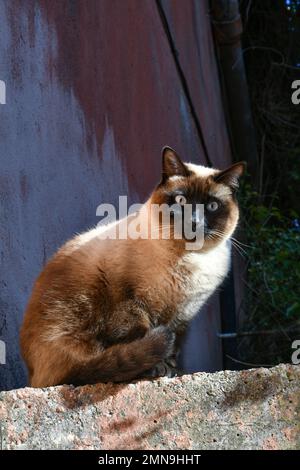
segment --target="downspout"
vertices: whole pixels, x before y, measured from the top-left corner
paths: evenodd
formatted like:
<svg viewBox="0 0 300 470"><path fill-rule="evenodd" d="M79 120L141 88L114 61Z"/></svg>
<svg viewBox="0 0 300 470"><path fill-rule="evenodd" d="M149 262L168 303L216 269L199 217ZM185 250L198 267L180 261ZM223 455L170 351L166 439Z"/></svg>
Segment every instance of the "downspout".
<svg viewBox="0 0 300 470"><path fill-rule="evenodd" d="M248 170L254 186L257 187L258 169L258 157L247 82L242 50L241 37L243 30L241 17L239 11L239 0L211 0L211 19L214 33L217 59L219 69L225 114L230 137L232 154L235 161L243 160L247 162ZM234 273L232 268L220 294L221 320L222 332L225 336L219 335L222 339L223 361L223 369L240 369L240 365L232 359L237 358L237 342L236 337L226 337L227 332L237 332L237 321L234 286Z"/></svg>
<svg viewBox="0 0 300 470"><path fill-rule="evenodd" d="M241 39L243 29L241 17L239 11L239 4L238 0L211 0L211 15L222 87L225 111L230 137L233 156L235 161L243 160L247 162L248 166L248 170L255 185L257 179L258 159L256 144L255 132L253 124L246 75L243 58Z"/></svg>

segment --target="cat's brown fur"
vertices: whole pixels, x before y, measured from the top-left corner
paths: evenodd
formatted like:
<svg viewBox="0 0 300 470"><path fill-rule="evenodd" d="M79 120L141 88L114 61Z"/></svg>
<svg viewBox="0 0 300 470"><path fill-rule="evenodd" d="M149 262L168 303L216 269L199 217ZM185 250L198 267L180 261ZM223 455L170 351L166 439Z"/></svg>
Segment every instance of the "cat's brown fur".
<svg viewBox="0 0 300 470"><path fill-rule="evenodd" d="M99 238L95 232L83 240L82 236L76 237L61 248L49 262L37 280L26 313L21 332L21 349L29 371L30 384L36 388L66 383L83 384L104 381L127 381L135 378L165 361L173 357L181 342L190 314L183 315L180 311L181 305L184 310L190 285L195 269L193 263L181 261L185 255L185 240L139 239L112 240ZM186 166L172 150L167 148L164 152L162 181L145 205L149 209L152 203L162 203L179 185L188 195L190 187L200 200L209 193L221 194L224 199L224 212L214 224L226 234L231 234L237 222L238 214L237 204L233 195L233 188L242 172L242 164L237 165L223 174L217 170L212 170L211 174L202 177ZM208 252L220 243L220 237L206 237L202 252Z"/></svg>

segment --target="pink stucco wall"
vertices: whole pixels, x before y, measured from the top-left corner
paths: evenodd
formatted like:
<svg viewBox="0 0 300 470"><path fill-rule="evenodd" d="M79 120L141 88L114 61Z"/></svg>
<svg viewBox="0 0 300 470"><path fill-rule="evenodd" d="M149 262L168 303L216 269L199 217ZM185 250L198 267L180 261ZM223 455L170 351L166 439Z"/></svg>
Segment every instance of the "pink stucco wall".
<svg viewBox="0 0 300 470"><path fill-rule="evenodd" d="M7 365L0 365L0 386L5 389L24 385L27 379L18 349L18 331L33 282L46 260L67 238L97 223L96 208L100 202L116 202L119 195L128 194L131 202L140 202L148 195L160 174L160 150L163 145L171 145L187 160L207 164L207 158L216 165L223 166L230 162L229 143L225 126L209 18L207 1L187 0L169 0L162 3L193 105L194 116L191 111L186 89L178 72L157 4L154 0L0 0L0 79L5 81L7 89L7 104L0 106L0 204L1 208L0 339L5 341L7 350ZM218 298L214 299L195 322L186 345L183 362L187 370L214 370L221 368L221 347L216 335L219 322ZM203 135L201 139L195 119L200 123Z"/></svg>

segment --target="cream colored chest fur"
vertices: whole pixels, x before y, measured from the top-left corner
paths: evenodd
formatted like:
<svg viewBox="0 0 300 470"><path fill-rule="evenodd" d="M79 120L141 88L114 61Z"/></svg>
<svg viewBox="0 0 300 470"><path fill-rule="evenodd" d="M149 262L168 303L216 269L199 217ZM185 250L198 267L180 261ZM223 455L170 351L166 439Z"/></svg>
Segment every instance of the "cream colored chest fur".
<svg viewBox="0 0 300 470"><path fill-rule="evenodd" d="M190 253L185 255L180 262L180 266L184 268L185 274L182 278L182 287L185 297L178 309L177 320L188 321L196 315L199 310L222 282L228 273L230 266L230 258L231 248L230 241L226 241L208 253Z"/></svg>

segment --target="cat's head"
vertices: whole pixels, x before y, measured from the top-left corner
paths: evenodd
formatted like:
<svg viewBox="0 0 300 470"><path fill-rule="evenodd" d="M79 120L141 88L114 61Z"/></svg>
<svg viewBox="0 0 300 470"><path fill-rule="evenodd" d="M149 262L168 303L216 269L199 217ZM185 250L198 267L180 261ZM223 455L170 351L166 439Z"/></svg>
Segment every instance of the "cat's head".
<svg viewBox="0 0 300 470"><path fill-rule="evenodd" d="M160 205L164 204L173 207L170 225L174 224L174 216L181 218L186 211L191 232L202 231L203 237L202 248L206 250L212 248L225 240L230 238L236 228L239 216L239 211L236 196L240 176L245 172L245 162L239 162L224 170L219 170L189 163L184 163L174 150L169 147L164 147L162 154L162 178L160 183L152 194L151 203ZM196 238L191 237L191 233L182 232L182 238L194 242ZM185 211L188 204L189 210Z"/></svg>

